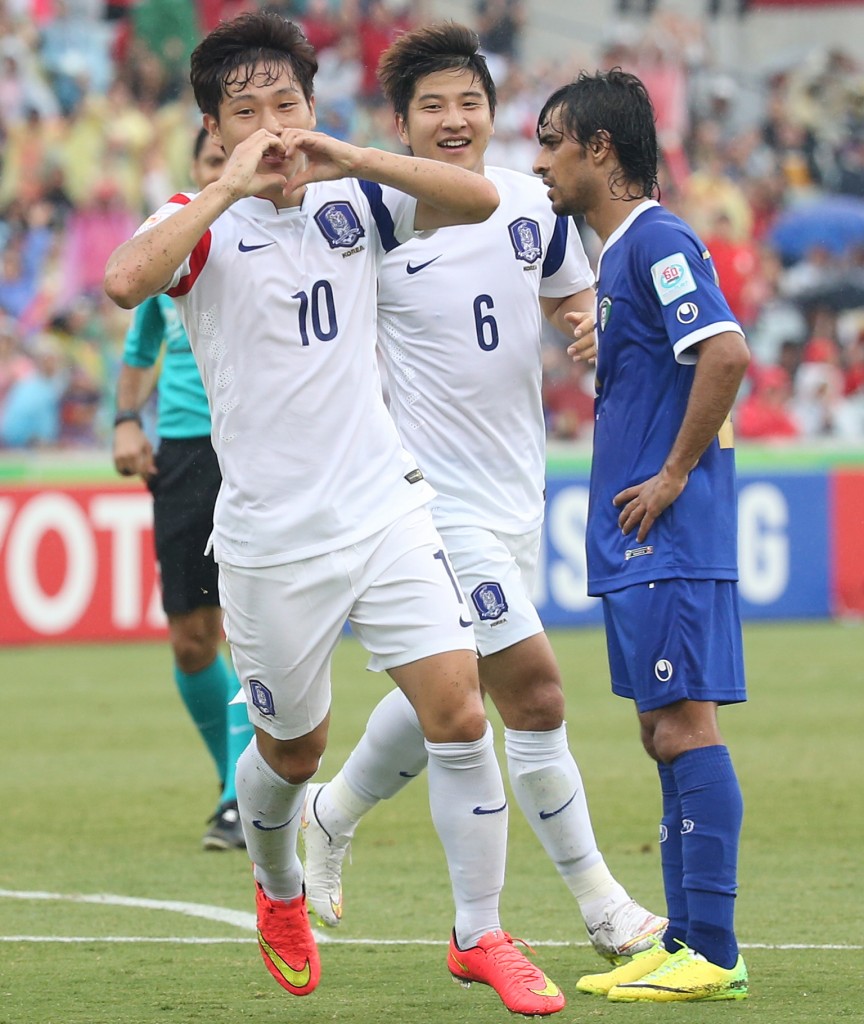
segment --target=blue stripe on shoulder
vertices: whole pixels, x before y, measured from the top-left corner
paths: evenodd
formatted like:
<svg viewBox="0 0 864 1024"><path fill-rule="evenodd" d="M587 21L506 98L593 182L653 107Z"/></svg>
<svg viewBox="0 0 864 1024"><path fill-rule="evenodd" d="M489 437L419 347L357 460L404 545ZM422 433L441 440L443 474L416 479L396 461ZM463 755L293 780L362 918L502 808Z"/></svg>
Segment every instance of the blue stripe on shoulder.
<svg viewBox="0 0 864 1024"><path fill-rule="evenodd" d="M568 221L566 217L558 216L554 232L549 244L543 264L542 273L543 278L549 277L556 273L561 266L565 256L568 233Z"/></svg>
<svg viewBox="0 0 864 1024"><path fill-rule="evenodd" d="M383 247L388 252L400 245L395 234L395 228L391 214L384 202L381 188L379 184L359 179L359 186L369 202L372 214L376 224Z"/></svg>

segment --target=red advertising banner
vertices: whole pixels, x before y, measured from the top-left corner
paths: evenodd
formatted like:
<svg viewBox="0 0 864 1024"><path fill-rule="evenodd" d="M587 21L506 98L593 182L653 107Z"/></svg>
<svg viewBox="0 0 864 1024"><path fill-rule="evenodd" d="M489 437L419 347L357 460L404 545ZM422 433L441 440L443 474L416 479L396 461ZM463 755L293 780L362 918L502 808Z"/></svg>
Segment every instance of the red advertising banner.
<svg viewBox="0 0 864 1024"><path fill-rule="evenodd" d="M0 644L135 639L165 637L166 628L153 549L152 526L152 500L145 488L103 487L14 488L0 491Z"/></svg>
<svg viewBox="0 0 864 1024"><path fill-rule="evenodd" d="M831 558L833 581L833 610L836 615L859 615L864 614L864 532L864 474L859 470L841 471L832 473L832 500L833 510L831 531L833 550Z"/></svg>

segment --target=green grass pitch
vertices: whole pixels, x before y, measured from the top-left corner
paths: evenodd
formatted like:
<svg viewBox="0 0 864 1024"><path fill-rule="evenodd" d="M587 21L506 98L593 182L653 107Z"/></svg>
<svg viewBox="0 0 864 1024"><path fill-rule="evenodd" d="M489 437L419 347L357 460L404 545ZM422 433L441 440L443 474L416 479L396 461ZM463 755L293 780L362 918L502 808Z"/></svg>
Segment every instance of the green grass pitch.
<svg viewBox="0 0 864 1024"><path fill-rule="evenodd" d="M215 1024L336 1021L343 1024L484 1024L511 1019L492 991L475 985L467 992L450 983L443 958L453 911L443 858L429 820L426 786L422 778L370 815L359 830L345 874L346 917L322 945L323 983L308 999L291 998L273 982L260 960L249 924L254 903L248 859L241 853L202 853L199 843L217 796L211 765L174 691L167 644L2 649L0 657L0 1024ZM574 903L516 807L511 805L508 874L501 907L504 926L535 944L539 961L569 997L559 1021L711 1022L732 1016L756 1024L864 1021L862 872L864 745L863 624L813 622L748 625L745 636L750 703L721 712L721 723L741 779L746 803L737 923L751 975L751 998L746 1003L632 1007L578 995L572 986L580 974L603 968L589 947ZM663 905L656 837L659 801L655 771L640 749L633 708L609 693L602 633L594 629L551 634L566 681L570 743L584 776L598 839L612 870L636 898L659 911ZM366 672L364 653L349 639L336 654L331 742L320 775L328 779L339 767L389 680ZM171 901L186 905L187 913L163 906Z"/></svg>

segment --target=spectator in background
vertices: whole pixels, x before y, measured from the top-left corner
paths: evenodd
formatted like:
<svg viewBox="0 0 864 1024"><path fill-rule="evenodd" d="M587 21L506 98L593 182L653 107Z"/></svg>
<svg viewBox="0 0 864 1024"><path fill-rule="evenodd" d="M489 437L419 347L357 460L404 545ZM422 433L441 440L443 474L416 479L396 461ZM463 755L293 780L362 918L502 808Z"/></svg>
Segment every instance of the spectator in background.
<svg viewBox="0 0 864 1024"><path fill-rule="evenodd" d="M67 376L61 349L53 339L46 335L38 336L33 349L34 372L17 380L9 389L0 416L0 445L11 448L42 447L57 444L60 436L60 400L66 385Z"/></svg>
<svg viewBox="0 0 864 1024"><path fill-rule="evenodd" d="M0 316L0 414L1 416L6 395L13 385L33 373L34 369L33 361L25 354L20 345L19 336L13 320L6 316Z"/></svg>
<svg viewBox="0 0 864 1024"><path fill-rule="evenodd" d="M108 258L117 246L133 234L140 220L126 204L115 182L105 178L96 187L90 200L83 204L70 216L62 254L63 288L59 299L61 307L66 307L79 295L101 295L104 270Z"/></svg>
<svg viewBox="0 0 864 1024"><path fill-rule="evenodd" d="M17 319L23 318L39 292L42 276L52 241L52 233L49 226L53 211L49 204L35 202L25 210L26 225L24 232L14 234L7 242L0 259L0 309Z"/></svg>
<svg viewBox="0 0 864 1024"><path fill-rule="evenodd" d="M359 21L357 32L359 43L359 54L363 70L361 85L361 96L364 101L378 107L383 103L375 72L381 55L395 39L399 33L411 27L410 9L393 9L386 0L368 0Z"/></svg>
<svg viewBox="0 0 864 1024"><path fill-rule="evenodd" d="M736 239L731 219L727 212L721 210L715 216L712 229L704 237L706 247L710 252L718 274L720 286L732 310L739 322L748 323L750 310L746 298L747 285L752 280L757 269L758 259L756 250L749 238Z"/></svg>
<svg viewBox="0 0 864 1024"><path fill-rule="evenodd" d="M755 370L751 391L737 407L735 420L737 437L750 440L770 440L795 438L799 436L800 430L789 408L792 390L790 377L786 370L778 366L770 366Z"/></svg>
<svg viewBox="0 0 864 1024"><path fill-rule="evenodd" d="M860 406L844 397L844 375L840 365L840 353L837 343L831 337L812 337L804 349L802 364L796 375L792 409L802 429L802 436L813 439L824 438L848 439L861 437L863 426Z"/></svg>
<svg viewBox="0 0 864 1024"><path fill-rule="evenodd" d="M506 58L510 61L517 61L521 54L523 29L525 21L525 9L523 0L477 0L475 7L477 19L477 29L483 49L493 54Z"/></svg>

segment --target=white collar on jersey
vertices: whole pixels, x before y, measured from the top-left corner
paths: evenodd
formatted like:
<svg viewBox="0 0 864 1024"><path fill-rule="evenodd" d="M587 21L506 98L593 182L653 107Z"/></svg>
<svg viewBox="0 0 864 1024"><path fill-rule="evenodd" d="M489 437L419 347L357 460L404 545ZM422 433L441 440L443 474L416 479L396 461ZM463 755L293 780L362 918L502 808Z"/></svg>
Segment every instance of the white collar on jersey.
<svg viewBox="0 0 864 1024"><path fill-rule="evenodd" d="M660 205L657 200L649 199L636 206L627 217L608 238L602 249L598 259L597 274L599 277L600 262L605 253L628 229L637 218L649 209Z"/></svg>

